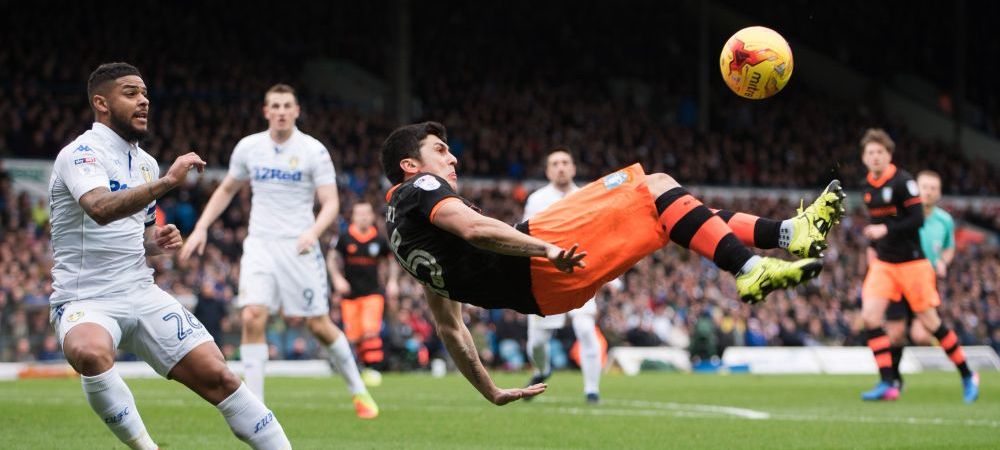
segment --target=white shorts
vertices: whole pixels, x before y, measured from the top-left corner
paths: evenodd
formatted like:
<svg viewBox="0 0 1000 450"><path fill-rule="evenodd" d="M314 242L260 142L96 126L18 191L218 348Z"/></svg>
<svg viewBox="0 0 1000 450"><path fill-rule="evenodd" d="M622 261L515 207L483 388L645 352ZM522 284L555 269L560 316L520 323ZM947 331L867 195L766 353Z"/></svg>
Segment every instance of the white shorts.
<svg viewBox="0 0 1000 450"><path fill-rule="evenodd" d="M528 315L528 327L532 329L553 330L562 328L565 324L567 315L572 318L578 315L586 315L596 317L597 313L596 301L592 299L579 308L570 311L564 314L557 314L545 316Z"/></svg>
<svg viewBox="0 0 1000 450"><path fill-rule="evenodd" d="M173 367L194 348L206 342L214 342L213 338L200 322L174 298L153 283L113 298L91 299L64 303L51 309L50 318L61 346L69 330L82 323L94 323L106 329L112 337L115 347L135 354L150 365L157 373L166 378Z"/></svg>
<svg viewBox="0 0 1000 450"><path fill-rule="evenodd" d="M329 311L329 286L325 260L317 242L306 254L297 254L295 239L266 240L249 237L244 242L244 253L241 260L240 284L237 306L258 305L266 306L271 314L277 313L281 308L286 316L307 317L326 315Z"/></svg>

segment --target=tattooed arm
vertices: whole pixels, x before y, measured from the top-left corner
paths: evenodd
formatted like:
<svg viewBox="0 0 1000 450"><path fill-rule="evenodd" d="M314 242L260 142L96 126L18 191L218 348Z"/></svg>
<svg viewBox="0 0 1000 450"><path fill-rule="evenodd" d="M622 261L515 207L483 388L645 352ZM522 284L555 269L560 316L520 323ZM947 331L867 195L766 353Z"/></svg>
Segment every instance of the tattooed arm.
<svg viewBox="0 0 1000 450"><path fill-rule="evenodd" d="M472 385L488 400L496 405L501 405L527 397L532 397L545 391L547 386L543 384L537 384L521 389L501 389L496 386L481 362L470 332L463 321L460 303L445 298L426 288L424 290L431 312L434 317L438 334L459 370Z"/></svg>
<svg viewBox="0 0 1000 450"><path fill-rule="evenodd" d="M157 180L145 184L134 189L124 190L113 192L104 187L96 188L84 194L78 199L83 210L97 223L102 226L129 216L143 210L153 201L159 198L178 185L185 179L189 170L194 168L201 172L204 168L206 163L193 152L178 157L165 175Z"/></svg>
<svg viewBox="0 0 1000 450"><path fill-rule="evenodd" d="M575 245L567 251L559 247L518 231L514 228L498 220L480 214L459 201L447 201L442 204L432 218L432 224L460 237L476 247L493 252L513 256L536 257L546 257L562 271L571 273L575 267L586 267L582 260L586 256L586 252L576 253L577 246Z"/></svg>

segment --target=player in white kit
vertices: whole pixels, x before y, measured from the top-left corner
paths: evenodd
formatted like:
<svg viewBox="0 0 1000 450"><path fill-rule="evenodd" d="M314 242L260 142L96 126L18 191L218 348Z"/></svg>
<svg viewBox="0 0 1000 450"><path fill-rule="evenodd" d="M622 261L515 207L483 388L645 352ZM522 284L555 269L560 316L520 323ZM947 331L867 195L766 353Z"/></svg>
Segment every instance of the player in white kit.
<svg viewBox="0 0 1000 450"><path fill-rule="evenodd" d="M149 109L146 87L137 68L124 63L109 63L98 67L88 79L88 97L96 118L93 127L60 151L54 163L50 184L51 231L54 262L50 317L68 362L80 373L84 392L91 407L119 439L132 449L157 449L143 423L130 390L116 371L113 363L118 348L137 354L162 376L179 381L219 409L235 435L255 449L284 449L291 448L282 428L270 410L227 367L223 357L208 331L180 303L153 283L153 269L146 265L146 257L172 251L181 246L181 237L175 225L155 226L155 200L185 181L189 169L203 170L205 164L194 152L178 157L162 178L156 160L138 146L138 141L146 134Z"/></svg>
<svg viewBox="0 0 1000 450"><path fill-rule="evenodd" d="M195 251L202 255L207 239L207 230L229 204L242 187L249 183L253 194L248 232L241 261L239 300L243 325L240 351L245 367L244 377L250 389L263 400L264 396L264 365L269 357L265 331L268 317L281 310L285 316L305 317L308 329L328 348L329 361L334 372L339 372L347 382L358 417L370 420L378 416L378 408L362 381L347 339L328 317L330 296L327 268L318 238L335 221L339 211L339 202L334 169L329 152L319 141L299 130L295 125L300 109L293 88L278 83L266 92L263 113L268 122L268 130L245 137L236 146L231 157L229 171L209 200L194 229L180 253L181 260L185 260ZM314 201L318 197L321 207L317 217L313 215Z"/></svg>
<svg viewBox="0 0 1000 450"><path fill-rule="evenodd" d="M581 307L564 314L556 314L543 317L535 315L528 315L527 352L535 372L528 384L529 386L544 382L551 375L550 352L550 343L553 333L564 326L567 314L571 319L574 332L580 345L580 363L584 381L584 393L588 403L599 403L599 386L601 367L600 346L596 330L596 321L597 309L595 300L591 299ZM535 215L578 189L573 179L577 171L569 150L558 148L548 154L546 165L546 176L550 183L529 195L525 207L523 220L529 220Z"/></svg>

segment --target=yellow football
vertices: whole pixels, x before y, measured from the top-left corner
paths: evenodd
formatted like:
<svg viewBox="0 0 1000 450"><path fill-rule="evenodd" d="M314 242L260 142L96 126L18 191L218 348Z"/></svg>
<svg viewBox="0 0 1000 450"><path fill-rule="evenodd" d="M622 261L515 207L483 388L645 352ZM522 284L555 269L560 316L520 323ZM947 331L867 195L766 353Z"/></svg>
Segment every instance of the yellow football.
<svg viewBox="0 0 1000 450"><path fill-rule="evenodd" d="M731 90L739 96L751 99L763 99L773 96L787 84L793 72L793 58L791 50L785 39L778 33L766 27L754 26L739 30L727 41L722 50L720 58L720 68L724 81Z"/></svg>

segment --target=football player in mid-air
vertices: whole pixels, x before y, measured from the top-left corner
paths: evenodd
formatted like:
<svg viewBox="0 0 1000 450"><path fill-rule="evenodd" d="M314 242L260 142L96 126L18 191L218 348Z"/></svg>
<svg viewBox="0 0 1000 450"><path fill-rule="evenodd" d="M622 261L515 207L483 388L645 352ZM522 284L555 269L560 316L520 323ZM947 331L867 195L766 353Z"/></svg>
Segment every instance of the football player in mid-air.
<svg viewBox="0 0 1000 450"><path fill-rule="evenodd" d="M605 284L621 275L638 261L672 241L707 258L736 277L737 294L746 302L759 303L773 290L795 286L818 275L823 265L816 257L831 226L841 217L843 196L838 182L831 183L815 202L790 221L775 221L732 212L712 212L668 175L661 173L647 175L639 163L614 172L576 191L515 228L479 213L469 202L458 195L457 160L449 150L443 125L428 122L404 126L393 131L383 144L381 160L384 173L395 185L387 194L387 223L390 246L402 266L422 284L440 336L460 371L487 400L499 405L543 393L546 385L538 384L519 389L498 389L480 361L475 344L463 320L459 301L490 309L505 308L528 314L559 314L581 307ZM792 233L783 242L794 253L808 258L793 262L755 255L743 242L759 242L759 246L782 246L782 233ZM723 216L736 221L737 214L746 225L732 229ZM589 255L592 265L582 260Z"/></svg>
<svg viewBox="0 0 1000 450"><path fill-rule="evenodd" d="M596 325L597 308L596 300L592 298L581 307L570 311L566 314L554 314L543 317L534 314L528 315L527 353L535 372L528 384L529 386L544 382L551 374L550 351L550 343L554 331L564 327L567 314L571 320L574 333L580 346L579 359L584 382L584 393L587 403L599 403L599 386L601 371L601 350ZM545 169L545 174L550 183L529 195L525 204L524 217L526 221L579 188L573 180L577 171L569 148L556 148L547 155Z"/></svg>

